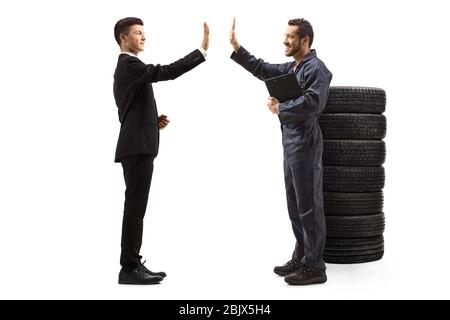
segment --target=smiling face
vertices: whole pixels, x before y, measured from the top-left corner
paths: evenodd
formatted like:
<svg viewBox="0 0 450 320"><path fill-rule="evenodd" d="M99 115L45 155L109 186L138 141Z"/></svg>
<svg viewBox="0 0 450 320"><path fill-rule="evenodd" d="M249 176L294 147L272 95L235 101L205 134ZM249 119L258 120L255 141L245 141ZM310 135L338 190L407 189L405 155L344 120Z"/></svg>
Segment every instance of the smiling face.
<svg viewBox="0 0 450 320"><path fill-rule="evenodd" d="M297 31L298 26L288 26L287 30L286 30L284 43L285 47L285 55L289 57L293 56L300 51L300 40Z"/></svg>
<svg viewBox="0 0 450 320"><path fill-rule="evenodd" d="M140 25L132 25L129 30L128 34L120 34L121 44L122 51L127 51L137 55L139 52L144 51L145 42L146 40L144 31L144 27Z"/></svg>
<svg viewBox="0 0 450 320"><path fill-rule="evenodd" d="M286 31L284 43L285 47L285 55L289 57L298 56L302 56L306 54L309 50L309 40L307 36L301 39L299 38L298 29L300 27L293 25L289 25Z"/></svg>

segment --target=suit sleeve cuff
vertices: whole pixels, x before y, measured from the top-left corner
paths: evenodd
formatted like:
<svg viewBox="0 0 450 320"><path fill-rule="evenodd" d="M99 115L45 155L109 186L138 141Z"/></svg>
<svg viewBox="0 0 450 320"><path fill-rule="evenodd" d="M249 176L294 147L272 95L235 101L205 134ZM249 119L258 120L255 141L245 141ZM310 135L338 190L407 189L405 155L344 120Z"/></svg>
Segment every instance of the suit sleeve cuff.
<svg viewBox="0 0 450 320"><path fill-rule="evenodd" d="M203 54L204 58L206 58L207 54L206 50L204 50L201 46L198 50Z"/></svg>

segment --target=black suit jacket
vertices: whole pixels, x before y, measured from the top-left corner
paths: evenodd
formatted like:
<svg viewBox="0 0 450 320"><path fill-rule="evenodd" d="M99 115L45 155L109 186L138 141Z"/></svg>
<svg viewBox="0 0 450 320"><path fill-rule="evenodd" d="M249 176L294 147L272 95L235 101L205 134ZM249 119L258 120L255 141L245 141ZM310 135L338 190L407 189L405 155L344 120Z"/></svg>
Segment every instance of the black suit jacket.
<svg viewBox="0 0 450 320"><path fill-rule="evenodd" d="M159 146L159 136L158 115L157 108L153 93L152 82L172 80L189 71L206 60L200 50L196 50L185 57L171 64L163 66L159 65L147 65L137 58L126 54L120 54L114 76L114 82L113 89L121 126L115 156L115 162L119 162L122 158L138 154L149 154L157 157Z"/></svg>

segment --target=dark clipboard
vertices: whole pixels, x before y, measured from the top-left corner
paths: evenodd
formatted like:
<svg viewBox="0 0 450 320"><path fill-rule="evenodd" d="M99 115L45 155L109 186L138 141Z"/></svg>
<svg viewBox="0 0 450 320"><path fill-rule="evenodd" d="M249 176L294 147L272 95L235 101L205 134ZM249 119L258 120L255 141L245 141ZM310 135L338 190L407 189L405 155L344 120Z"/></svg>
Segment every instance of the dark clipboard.
<svg viewBox="0 0 450 320"><path fill-rule="evenodd" d="M286 74L265 80L265 83L271 97L277 98L280 102L284 102L290 100L295 99L299 97L303 94L297 79L295 73Z"/></svg>

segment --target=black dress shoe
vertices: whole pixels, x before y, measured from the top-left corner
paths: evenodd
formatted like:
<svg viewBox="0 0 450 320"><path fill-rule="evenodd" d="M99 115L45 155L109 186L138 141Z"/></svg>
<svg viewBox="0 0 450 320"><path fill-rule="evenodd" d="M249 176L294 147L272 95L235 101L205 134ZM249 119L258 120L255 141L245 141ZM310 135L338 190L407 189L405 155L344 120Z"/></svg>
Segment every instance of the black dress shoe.
<svg viewBox="0 0 450 320"><path fill-rule="evenodd" d="M285 277L286 282L291 285L307 285L325 283L327 280L327 276L325 270L321 270L313 268L307 267L306 266L300 270L293 273Z"/></svg>
<svg viewBox="0 0 450 320"><path fill-rule="evenodd" d="M136 267L136 268L132 270L127 272L123 270L120 271L119 276L119 284L127 284L144 285L159 284L164 278L160 276L153 276L149 274L142 268L142 263Z"/></svg>
<svg viewBox="0 0 450 320"><path fill-rule="evenodd" d="M164 278L168 275L164 272L155 272L151 271L147 268L144 265L146 261L145 260L142 264L141 262L141 266L145 272L152 276L159 276L163 278Z"/></svg>
<svg viewBox="0 0 450 320"><path fill-rule="evenodd" d="M305 265L299 261L301 260L296 259L292 259L284 265L282 266L275 266L274 271L277 275L282 276L286 276L297 271L301 270L304 266Z"/></svg>

